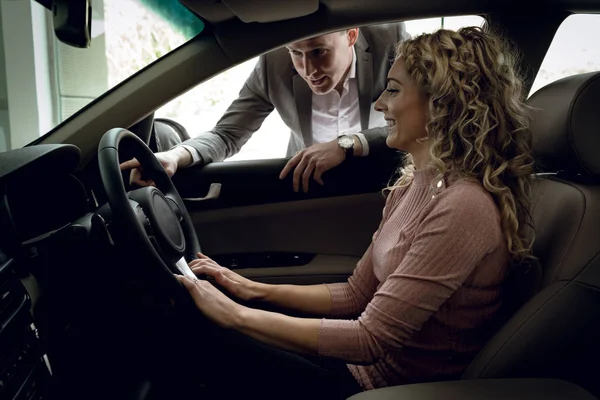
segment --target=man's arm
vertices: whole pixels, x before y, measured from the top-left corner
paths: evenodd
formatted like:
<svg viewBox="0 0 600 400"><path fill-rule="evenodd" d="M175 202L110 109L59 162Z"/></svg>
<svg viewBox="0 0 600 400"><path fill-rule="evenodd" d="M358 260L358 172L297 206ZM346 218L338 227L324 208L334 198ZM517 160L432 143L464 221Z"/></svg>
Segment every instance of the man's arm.
<svg viewBox="0 0 600 400"><path fill-rule="evenodd" d="M364 137L366 139L368 155L379 155L383 152L390 151L389 147L387 147L386 143L386 139L388 134L388 130L387 126L382 126L380 127L376 127L364 130L360 132Z"/></svg>
<svg viewBox="0 0 600 400"><path fill-rule="evenodd" d="M215 161L221 161L226 158L237 153L241 148L260 127L265 118L275 109L268 96L266 77L266 56L262 55L251 74L247 79L238 96L232 103L214 128L210 131L202 133L195 137L178 144L167 151L155 153L155 155L167 173L171 178L179 168L184 168L198 164L205 164ZM136 184L140 186L155 185L151 179L142 178L139 162L135 158L121 164L121 170L130 170L130 184Z"/></svg>
<svg viewBox="0 0 600 400"><path fill-rule="evenodd" d="M241 148L260 127L267 116L273 111L274 107L269 98L267 88L266 56L262 55L259 59L254 69L242 88L237 99L233 101L224 114L213 129L203 133L176 146L172 150L183 147L190 151L194 148L197 153L192 155L196 162L192 162L191 165L198 163L204 164L217 161L221 161L237 153Z"/></svg>

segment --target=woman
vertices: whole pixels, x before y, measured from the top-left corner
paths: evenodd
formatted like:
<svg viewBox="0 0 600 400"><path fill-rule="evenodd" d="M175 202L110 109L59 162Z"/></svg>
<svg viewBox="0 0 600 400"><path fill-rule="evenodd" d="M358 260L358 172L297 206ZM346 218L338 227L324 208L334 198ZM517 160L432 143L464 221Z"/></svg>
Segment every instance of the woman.
<svg viewBox="0 0 600 400"><path fill-rule="evenodd" d="M409 153L399 181L390 188L380 227L347 283L310 286L270 285L253 282L219 265L202 254L190 264L196 274L212 276L223 289L238 300L263 302L287 310L324 318L297 318L243 306L229 299L208 282L180 277L202 313L219 326L242 335L227 339L230 344L242 337L251 337L234 360L250 357L248 374L262 382L263 390L274 382L292 386L280 399L303 390L345 396L363 390L405 383L459 378L489 337L502 299L501 286L509 265L530 257L531 242L528 216L530 177L532 171L531 140L523 91L510 54L501 39L478 28L463 28L458 31L440 30L398 44L396 59L388 75L388 86L375 105L384 114L389 126L388 146ZM231 384L237 383L237 375L231 374Z"/></svg>

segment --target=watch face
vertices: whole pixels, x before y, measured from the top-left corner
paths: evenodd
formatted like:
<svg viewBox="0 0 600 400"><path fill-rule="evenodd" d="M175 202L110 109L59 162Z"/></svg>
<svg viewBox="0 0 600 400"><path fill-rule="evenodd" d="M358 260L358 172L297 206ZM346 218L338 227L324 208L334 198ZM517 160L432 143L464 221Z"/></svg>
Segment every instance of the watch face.
<svg viewBox="0 0 600 400"><path fill-rule="evenodd" d="M354 145L354 141L352 137L348 136L340 136L338 140L338 142L339 146L346 150L351 149Z"/></svg>

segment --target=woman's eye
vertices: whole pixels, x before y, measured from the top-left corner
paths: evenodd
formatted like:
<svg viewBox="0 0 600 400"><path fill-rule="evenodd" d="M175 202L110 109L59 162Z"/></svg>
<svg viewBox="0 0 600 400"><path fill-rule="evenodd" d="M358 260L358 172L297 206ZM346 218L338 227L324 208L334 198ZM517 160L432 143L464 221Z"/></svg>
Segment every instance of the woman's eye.
<svg viewBox="0 0 600 400"><path fill-rule="evenodd" d="M386 91L391 94L398 92L398 90L397 89L387 88L386 87Z"/></svg>
<svg viewBox="0 0 600 400"><path fill-rule="evenodd" d="M316 49L313 51L315 55L320 56L324 55L326 52L326 50L324 49Z"/></svg>

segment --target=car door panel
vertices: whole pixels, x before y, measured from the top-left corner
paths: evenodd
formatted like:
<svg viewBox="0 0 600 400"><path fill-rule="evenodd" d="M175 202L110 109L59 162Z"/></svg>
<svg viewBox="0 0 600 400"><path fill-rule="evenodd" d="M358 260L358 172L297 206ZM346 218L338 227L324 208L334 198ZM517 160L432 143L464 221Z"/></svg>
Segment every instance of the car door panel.
<svg viewBox="0 0 600 400"><path fill-rule="evenodd" d="M211 185L220 185L218 197L208 200L185 201L194 224L203 252L225 265L253 278L267 282L319 283L344 280L351 273L359 259L367 248L380 221L385 200L382 190L388 184L399 161L397 157L351 159L339 167L324 174L324 187L313 181L308 193L293 193L291 177L281 180L277 177L285 164L285 159L215 163L199 168L191 168L174 179L182 197L199 199L207 196ZM260 267L260 260L265 260L265 267Z"/></svg>
<svg viewBox="0 0 600 400"><path fill-rule="evenodd" d="M373 232L378 228L385 197L380 193L371 193L340 198L328 198L291 202L191 212L191 216L204 252L215 257L234 254L263 253L275 252L309 254L317 255L322 254L360 257L369 245ZM273 274L270 269L266 274Z"/></svg>

